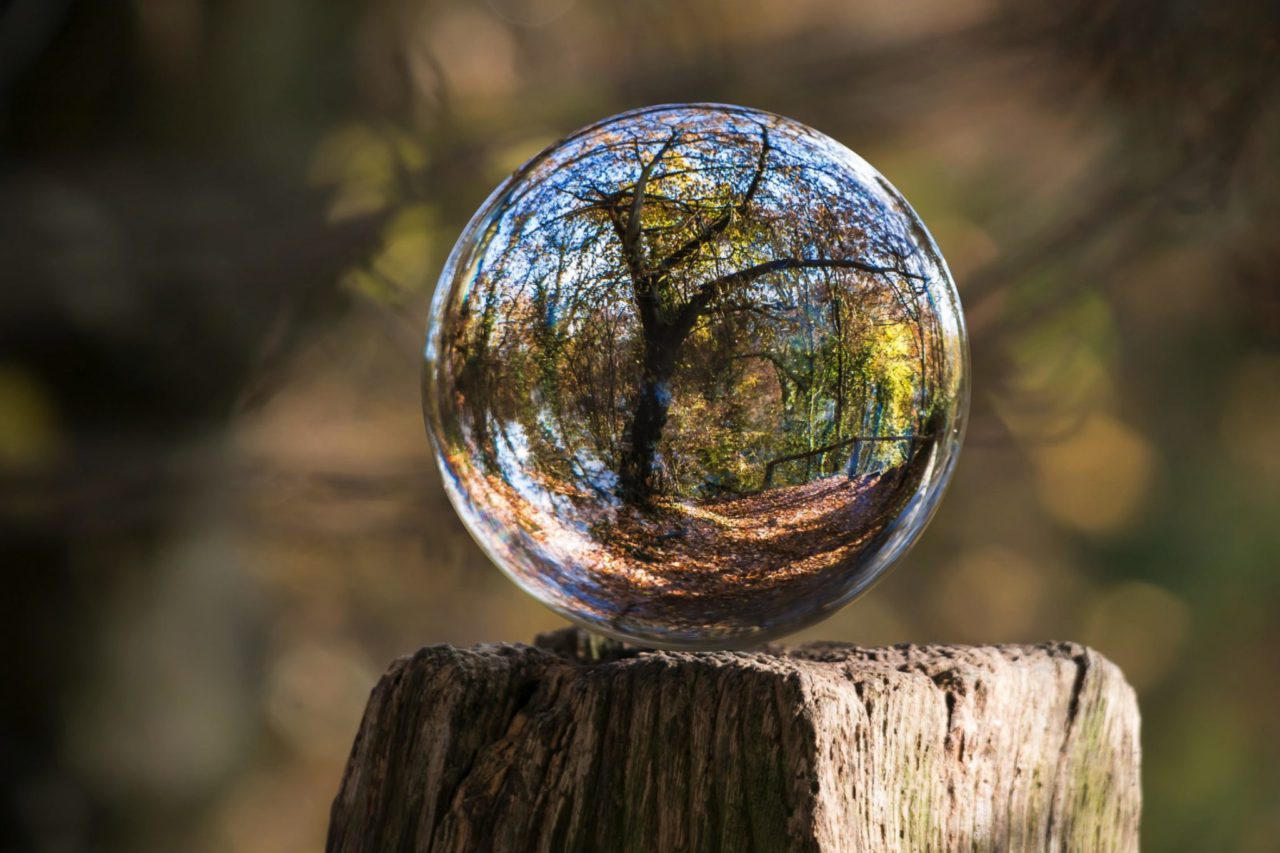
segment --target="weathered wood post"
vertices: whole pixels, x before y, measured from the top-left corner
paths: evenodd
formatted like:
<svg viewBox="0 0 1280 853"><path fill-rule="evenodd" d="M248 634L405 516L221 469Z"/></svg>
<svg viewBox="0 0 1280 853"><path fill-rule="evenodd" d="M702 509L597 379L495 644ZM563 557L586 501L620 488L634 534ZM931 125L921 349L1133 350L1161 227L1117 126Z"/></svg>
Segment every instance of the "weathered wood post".
<svg viewBox="0 0 1280 853"><path fill-rule="evenodd" d="M331 813L329 851L599 850L604 851L742 850L1012 850L1137 851L1140 804L1138 710L1133 692L1115 666L1092 650L1069 643L1032 646L898 646L872 649L826 643L745 653L683 653L639 651L568 629L538 638L535 646L428 647L395 663L374 689Z"/></svg>

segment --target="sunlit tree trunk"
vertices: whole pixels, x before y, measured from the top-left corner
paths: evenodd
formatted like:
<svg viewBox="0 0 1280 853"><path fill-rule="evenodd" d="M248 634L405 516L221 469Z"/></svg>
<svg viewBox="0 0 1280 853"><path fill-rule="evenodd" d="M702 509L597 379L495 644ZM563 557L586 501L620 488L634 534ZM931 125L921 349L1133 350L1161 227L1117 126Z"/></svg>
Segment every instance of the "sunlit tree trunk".
<svg viewBox="0 0 1280 853"><path fill-rule="evenodd" d="M834 418L835 428L835 440L838 444L843 438L843 432L845 381L845 353L846 345L840 307L840 299L832 299L832 321L836 334L836 347L837 363Z"/></svg>
<svg viewBox="0 0 1280 853"><path fill-rule="evenodd" d="M657 451L667 419L672 393L671 384L684 336L678 336L668 327L661 327L646 336L639 393L626 435L620 468L620 493L629 502L642 505L650 503L657 488Z"/></svg>

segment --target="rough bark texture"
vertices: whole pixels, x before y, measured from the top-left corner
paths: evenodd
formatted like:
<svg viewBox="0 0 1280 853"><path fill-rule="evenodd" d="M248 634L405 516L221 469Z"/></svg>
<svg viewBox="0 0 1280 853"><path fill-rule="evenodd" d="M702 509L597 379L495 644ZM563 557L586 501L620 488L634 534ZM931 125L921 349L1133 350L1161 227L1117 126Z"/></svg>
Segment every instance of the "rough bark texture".
<svg viewBox="0 0 1280 853"><path fill-rule="evenodd" d="M569 630L538 638L537 646L428 647L395 663L374 689L333 808L329 851L400 850L763 850L1137 850L1140 805L1138 711L1134 694L1116 667L1092 650L1070 643L1000 647L901 646L872 649L826 644L744 653L683 653L640 651Z"/></svg>

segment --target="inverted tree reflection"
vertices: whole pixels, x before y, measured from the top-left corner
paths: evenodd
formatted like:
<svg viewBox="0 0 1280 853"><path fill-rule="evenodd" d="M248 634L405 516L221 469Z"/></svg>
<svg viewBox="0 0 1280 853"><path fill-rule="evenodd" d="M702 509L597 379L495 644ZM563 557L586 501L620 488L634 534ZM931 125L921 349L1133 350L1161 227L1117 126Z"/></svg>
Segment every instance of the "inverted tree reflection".
<svg viewBox="0 0 1280 853"><path fill-rule="evenodd" d="M593 572L615 559L631 561L623 575L641 576L650 562L734 570L738 582L752 575L748 562L774 565L823 552L834 566L838 550L873 540L920 490L940 439L953 429L959 389L960 324L951 284L918 221L881 177L841 146L788 120L734 108L660 108L584 130L526 166L473 225L472 244L456 259L430 382L453 417L441 419L453 471L464 491L490 495L493 524L526 531L570 567L586 558L563 555L568 529L591 544ZM733 539L729 520L792 504L769 492L785 488L814 501L844 496L831 512L814 514L799 537L761 519L751 559L716 557ZM660 524L657 549L634 546L622 515L640 526ZM844 491L812 491L807 485L827 478ZM766 544L770 528L788 543L781 551ZM698 532L714 522L724 539ZM551 517L531 522L535 510ZM729 501L730 515L715 515Z"/></svg>

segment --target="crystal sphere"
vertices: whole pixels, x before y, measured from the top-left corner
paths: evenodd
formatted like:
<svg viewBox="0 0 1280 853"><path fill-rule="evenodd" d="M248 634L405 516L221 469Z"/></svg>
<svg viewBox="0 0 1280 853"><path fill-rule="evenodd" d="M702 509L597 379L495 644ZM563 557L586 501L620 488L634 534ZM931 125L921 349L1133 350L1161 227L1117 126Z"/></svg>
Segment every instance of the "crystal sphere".
<svg viewBox="0 0 1280 853"><path fill-rule="evenodd" d="M654 107L621 114L579 131L537 155L493 192L465 229L446 264L433 299L423 381L424 414L450 500L479 545L519 586L562 615L599 633L646 645L675 648L745 646L795 630L824 618L866 590L918 537L937 505L956 461L968 404L967 345L960 303L947 267L921 220L887 179L840 143L793 120L751 109L701 104Z"/></svg>

